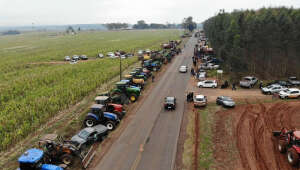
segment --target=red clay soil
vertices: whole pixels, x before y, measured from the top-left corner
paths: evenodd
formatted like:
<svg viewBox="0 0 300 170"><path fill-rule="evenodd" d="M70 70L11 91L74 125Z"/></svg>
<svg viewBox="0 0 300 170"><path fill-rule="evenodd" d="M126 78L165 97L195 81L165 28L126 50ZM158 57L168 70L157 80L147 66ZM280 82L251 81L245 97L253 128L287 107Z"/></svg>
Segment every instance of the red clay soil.
<svg viewBox="0 0 300 170"><path fill-rule="evenodd" d="M215 169L240 169L279 170L285 170L300 169L299 167L293 167L288 164L285 154L280 154L277 149L277 141L272 136L272 130L279 130L283 127L300 129L300 102L281 102L264 104L250 104L237 106L236 108L217 112L214 119L216 120L214 137L215 147L214 155L216 162Z"/></svg>

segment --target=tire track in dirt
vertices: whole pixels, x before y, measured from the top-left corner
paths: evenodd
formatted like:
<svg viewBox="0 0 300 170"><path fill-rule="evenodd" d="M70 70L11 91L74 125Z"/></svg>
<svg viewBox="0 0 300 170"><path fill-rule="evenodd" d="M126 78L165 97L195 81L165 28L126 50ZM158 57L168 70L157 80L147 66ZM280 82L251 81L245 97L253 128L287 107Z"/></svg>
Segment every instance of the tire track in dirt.
<svg viewBox="0 0 300 170"><path fill-rule="evenodd" d="M242 165L244 169L251 169L249 164L248 161L247 155L243 147L243 143L244 137L242 136L243 132L242 130L244 126L244 123L247 117L247 114L248 110L252 108L252 105L248 105L244 110L237 124L236 133L237 141L237 145L239 153L241 159ZM249 102L247 101L246 101L247 103Z"/></svg>

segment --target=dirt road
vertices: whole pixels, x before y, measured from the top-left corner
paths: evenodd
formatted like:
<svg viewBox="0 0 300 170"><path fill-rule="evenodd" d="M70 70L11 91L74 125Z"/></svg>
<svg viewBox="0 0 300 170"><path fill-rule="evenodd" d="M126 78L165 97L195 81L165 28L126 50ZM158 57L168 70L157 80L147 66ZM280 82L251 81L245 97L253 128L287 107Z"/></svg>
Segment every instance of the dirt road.
<svg viewBox="0 0 300 170"><path fill-rule="evenodd" d="M177 145L177 141L180 129L180 126L184 108L185 92L190 76L188 74L181 74L177 72L180 65L191 65L191 57L193 53L193 49L196 39L191 38L186 45L186 47L181 55L176 56L171 65L161 79L156 84L151 93L150 93L137 111L137 113L133 115L132 120L118 139L117 139L98 165L93 169L99 169L104 170L108 169L113 170L130 170L140 169L145 170L162 169L164 170L173 169L175 158ZM175 111L163 111L163 101L165 96L176 96L178 105Z"/></svg>

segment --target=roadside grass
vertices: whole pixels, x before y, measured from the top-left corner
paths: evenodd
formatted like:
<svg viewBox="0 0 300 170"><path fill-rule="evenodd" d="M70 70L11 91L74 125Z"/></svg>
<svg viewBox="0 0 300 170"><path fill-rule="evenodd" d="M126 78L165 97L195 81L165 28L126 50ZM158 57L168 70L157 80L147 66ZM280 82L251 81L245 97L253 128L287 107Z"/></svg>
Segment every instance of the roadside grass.
<svg viewBox="0 0 300 170"><path fill-rule="evenodd" d="M191 170L193 169L194 153L194 148L195 142L194 144L195 138L194 140L195 136L195 114L192 112L194 111L189 111L188 115L187 132L187 137L184 143L184 149L182 159L183 159L182 161L184 166L184 170Z"/></svg>
<svg viewBox="0 0 300 170"><path fill-rule="evenodd" d="M213 156L214 145L213 140L214 117L214 113L218 111L221 108L215 104L209 103L205 108L195 109L193 113L192 109L188 114L187 133L187 137L184 143L184 148L182 160L185 170L189 170L194 169L194 161L195 155L194 155L196 131L195 128L195 114L196 113L199 114L199 128L200 128L198 136L198 152L197 150L198 158L198 165L197 169L201 170L204 169L212 169L215 162Z"/></svg>
<svg viewBox="0 0 300 170"><path fill-rule="evenodd" d="M211 104L202 110L196 111L199 115L199 123L200 127L199 136L199 147L197 153L198 151L198 168L199 170L206 169L212 169L212 165L214 164L213 151L214 147L213 138L214 117L214 113L220 108L215 105L216 104Z"/></svg>

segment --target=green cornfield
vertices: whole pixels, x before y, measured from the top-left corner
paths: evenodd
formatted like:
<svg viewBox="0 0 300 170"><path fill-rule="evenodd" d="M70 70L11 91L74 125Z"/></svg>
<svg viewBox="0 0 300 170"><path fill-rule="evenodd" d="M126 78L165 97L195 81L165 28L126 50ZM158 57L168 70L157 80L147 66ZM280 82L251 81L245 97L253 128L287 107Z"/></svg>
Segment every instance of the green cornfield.
<svg viewBox="0 0 300 170"><path fill-rule="evenodd" d="M178 39L181 33L181 30L149 30L145 31L90 31L84 32L74 35L67 35L63 33L53 32L31 32L13 36L0 36L0 150L5 150L31 133L50 118L54 116L60 111L65 109L81 100L95 89L119 74L119 60L106 58L104 59L96 59L97 54L101 53L105 54L110 51L123 50L129 52L134 52L140 49L150 48L151 49L159 49L160 43L173 39ZM67 62L63 62L65 56L86 54L90 59L86 62L81 62L72 65ZM137 61L136 57L122 60L122 67L125 68Z"/></svg>

